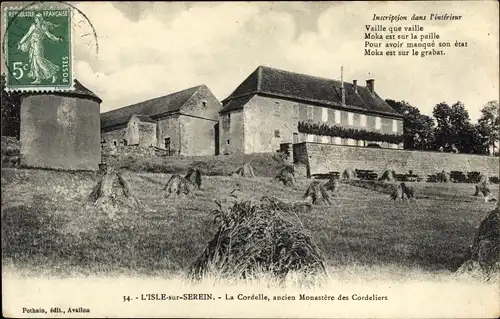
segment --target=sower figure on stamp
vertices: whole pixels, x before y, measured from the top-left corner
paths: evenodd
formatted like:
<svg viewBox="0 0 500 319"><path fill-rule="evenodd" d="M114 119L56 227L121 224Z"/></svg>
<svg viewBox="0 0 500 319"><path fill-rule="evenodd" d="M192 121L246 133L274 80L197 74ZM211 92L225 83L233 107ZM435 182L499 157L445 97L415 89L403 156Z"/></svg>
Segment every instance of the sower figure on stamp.
<svg viewBox="0 0 500 319"><path fill-rule="evenodd" d="M57 37L49 31L59 26L44 20L41 13L37 13L35 16L35 22L30 26L29 30L18 43L18 49L29 54L29 62L30 70L27 77L35 79L31 84L37 84L41 83L41 80L45 80L52 79L52 83L55 83L56 79L56 74L59 70L59 66L51 62L44 57L43 39L46 37L56 42L63 42L63 37Z"/></svg>

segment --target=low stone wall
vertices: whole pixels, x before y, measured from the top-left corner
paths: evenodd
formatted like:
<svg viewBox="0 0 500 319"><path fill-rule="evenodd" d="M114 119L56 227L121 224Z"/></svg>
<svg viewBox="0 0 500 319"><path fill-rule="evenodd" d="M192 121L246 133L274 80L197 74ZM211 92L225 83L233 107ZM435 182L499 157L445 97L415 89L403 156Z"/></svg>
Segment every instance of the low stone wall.
<svg viewBox="0 0 500 319"><path fill-rule="evenodd" d="M308 176L335 171L343 172L346 168L373 170L380 175L384 170L393 170L397 173L407 173L411 170L416 174L424 176L443 171L460 171L465 172L478 171L493 176L499 176L500 157L465 154L401 150L372 148L313 143L305 143L294 144L294 153L295 163L307 164Z"/></svg>

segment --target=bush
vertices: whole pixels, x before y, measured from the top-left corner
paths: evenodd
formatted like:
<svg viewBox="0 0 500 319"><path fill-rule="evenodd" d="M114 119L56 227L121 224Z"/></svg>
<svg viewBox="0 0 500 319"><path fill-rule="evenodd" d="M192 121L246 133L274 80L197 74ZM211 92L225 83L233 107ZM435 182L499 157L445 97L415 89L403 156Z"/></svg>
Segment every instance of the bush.
<svg viewBox="0 0 500 319"><path fill-rule="evenodd" d="M500 178L497 176L493 176L489 178L490 183L497 184L499 184L500 182Z"/></svg>
<svg viewBox="0 0 500 319"><path fill-rule="evenodd" d="M468 172L467 175L467 182L470 183L476 184L480 182L481 173L476 171L472 171L474 172Z"/></svg>
<svg viewBox="0 0 500 319"><path fill-rule="evenodd" d="M465 183L468 179L466 175L463 172L459 171L452 171L451 170L450 175L452 182L459 183Z"/></svg>

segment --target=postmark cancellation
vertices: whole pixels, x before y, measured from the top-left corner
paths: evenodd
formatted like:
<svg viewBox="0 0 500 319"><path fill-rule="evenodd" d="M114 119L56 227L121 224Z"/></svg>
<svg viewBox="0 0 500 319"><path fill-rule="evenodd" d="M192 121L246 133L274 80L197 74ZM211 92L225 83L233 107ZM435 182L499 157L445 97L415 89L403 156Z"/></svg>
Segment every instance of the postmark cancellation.
<svg viewBox="0 0 500 319"><path fill-rule="evenodd" d="M14 8L5 8L4 13L5 24L4 47L4 53L6 69L7 88L11 90L30 91L72 90L74 81L73 72L72 27L72 15L71 8L55 8L40 6L42 7Z"/></svg>

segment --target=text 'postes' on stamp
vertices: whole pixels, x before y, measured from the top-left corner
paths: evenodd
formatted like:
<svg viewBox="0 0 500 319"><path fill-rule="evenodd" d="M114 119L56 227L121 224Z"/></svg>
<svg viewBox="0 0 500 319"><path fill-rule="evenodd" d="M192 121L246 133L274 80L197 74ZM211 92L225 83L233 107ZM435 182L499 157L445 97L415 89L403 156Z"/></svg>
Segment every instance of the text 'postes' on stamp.
<svg viewBox="0 0 500 319"><path fill-rule="evenodd" d="M73 76L72 72L73 60L72 44L71 9L49 9L40 8L36 9L9 9L5 10L5 19L6 25L4 51L7 70L7 88L17 90L60 90L71 89L73 84Z"/></svg>

